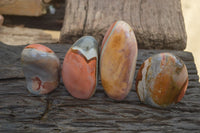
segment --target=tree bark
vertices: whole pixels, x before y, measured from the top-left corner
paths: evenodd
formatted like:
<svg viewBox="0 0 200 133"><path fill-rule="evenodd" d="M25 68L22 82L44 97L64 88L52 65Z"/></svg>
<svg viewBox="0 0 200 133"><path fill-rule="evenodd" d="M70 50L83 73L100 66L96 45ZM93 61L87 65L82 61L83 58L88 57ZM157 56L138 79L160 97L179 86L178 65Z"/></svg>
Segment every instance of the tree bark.
<svg viewBox="0 0 200 133"><path fill-rule="evenodd" d="M61 33L60 41L63 42L72 43L76 40L81 36L86 35L93 35L100 43L102 40L104 35L108 28L114 21L119 20L123 20L130 24L134 31L137 39L139 48L156 49L170 49L181 50L185 49L187 40L185 28L184 21L182 13L181 4L180 0L113 0L115 1L107 0L66 0L65 20L63 26Z"/></svg>

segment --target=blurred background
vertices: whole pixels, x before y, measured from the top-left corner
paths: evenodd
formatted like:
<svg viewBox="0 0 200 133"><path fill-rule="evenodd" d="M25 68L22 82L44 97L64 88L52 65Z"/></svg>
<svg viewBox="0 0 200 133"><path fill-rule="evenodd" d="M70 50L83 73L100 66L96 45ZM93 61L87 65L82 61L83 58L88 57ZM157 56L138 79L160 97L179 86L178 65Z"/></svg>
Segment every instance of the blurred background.
<svg viewBox="0 0 200 133"><path fill-rule="evenodd" d="M185 51L189 51L193 53L195 60L196 65L198 70L198 75L200 75L200 0L181 0L182 4L183 13L185 21L186 30L187 34L187 49L186 47Z"/></svg>

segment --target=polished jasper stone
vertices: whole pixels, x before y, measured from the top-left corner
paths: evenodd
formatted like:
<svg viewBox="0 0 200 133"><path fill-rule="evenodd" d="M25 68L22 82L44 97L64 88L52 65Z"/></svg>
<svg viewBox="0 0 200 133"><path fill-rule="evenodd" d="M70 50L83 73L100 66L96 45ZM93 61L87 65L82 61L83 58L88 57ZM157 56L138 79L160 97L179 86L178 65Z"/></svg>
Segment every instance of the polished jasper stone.
<svg viewBox="0 0 200 133"><path fill-rule="evenodd" d="M147 59L142 65L137 75L136 82L136 90L140 100L144 103L156 107L167 107L171 105L180 101L184 95L188 85L188 74L187 69L183 61L179 58L169 53L162 53L153 56Z"/></svg>
<svg viewBox="0 0 200 133"><path fill-rule="evenodd" d="M28 90L32 93L38 95L42 94L46 94L52 91L57 87L59 83L59 79L60 63L59 59L52 50L45 46L40 44L33 44L26 46L22 52L21 57L22 62L23 66L23 70L26 80Z"/></svg>
<svg viewBox="0 0 200 133"><path fill-rule="evenodd" d="M131 89L135 71L137 55L138 51L137 46L137 42L135 36L135 35L132 29L126 22L122 21L118 21L111 25L104 37L101 48L100 65L100 72L102 84L105 91L110 98L117 100L123 100L128 94L130 90Z"/></svg>
<svg viewBox="0 0 200 133"><path fill-rule="evenodd" d="M62 71L62 74L63 82L66 88L71 95L77 98L82 99L87 99L91 97L95 92L97 84L98 78L97 71L98 73L98 44L97 42L93 37L89 36L84 36L74 43L74 44L69 50L66 55L64 59Z"/></svg>

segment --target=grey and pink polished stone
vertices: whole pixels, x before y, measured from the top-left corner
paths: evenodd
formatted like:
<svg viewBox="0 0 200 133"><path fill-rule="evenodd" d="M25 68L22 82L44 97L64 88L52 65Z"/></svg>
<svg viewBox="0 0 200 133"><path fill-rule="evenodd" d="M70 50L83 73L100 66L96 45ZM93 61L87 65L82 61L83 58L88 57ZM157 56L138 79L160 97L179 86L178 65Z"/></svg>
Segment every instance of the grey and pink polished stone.
<svg viewBox="0 0 200 133"><path fill-rule="evenodd" d="M23 71L26 79L27 89L32 93L37 95L46 94L50 93L51 92L58 86L59 82L60 63L59 59L53 51L47 47L43 45L39 44L33 44L26 46L22 52L21 57L22 62L23 66Z"/></svg>

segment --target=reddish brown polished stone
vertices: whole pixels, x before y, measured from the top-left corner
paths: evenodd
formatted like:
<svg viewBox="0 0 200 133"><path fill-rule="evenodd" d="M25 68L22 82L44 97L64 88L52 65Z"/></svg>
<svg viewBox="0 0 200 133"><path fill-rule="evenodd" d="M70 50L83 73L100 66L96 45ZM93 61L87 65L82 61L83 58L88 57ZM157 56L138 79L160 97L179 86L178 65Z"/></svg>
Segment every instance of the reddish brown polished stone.
<svg viewBox="0 0 200 133"><path fill-rule="evenodd" d="M42 94L46 94L52 91L58 86L59 82L59 81L60 62L58 58L52 50L45 46L40 44L32 44L27 46L26 46L22 52L21 58L22 60L23 65L23 69L26 80L28 90L32 93L38 95Z"/></svg>
<svg viewBox="0 0 200 133"><path fill-rule="evenodd" d="M80 99L87 99L91 97L95 92L98 79L97 80L98 64L98 46L97 42L93 37L89 36L85 36L85 37L80 38L69 50L66 55L63 63L62 76L64 84L69 93L73 96Z"/></svg>
<svg viewBox="0 0 200 133"><path fill-rule="evenodd" d="M123 100L128 94L132 86L133 79L135 71L137 55L138 50L137 47L137 42L135 36L135 35L132 29L128 24L123 21L118 21L113 24L110 27L104 37L101 49L100 66L100 71L102 84L104 88L104 89L109 97L116 100Z"/></svg>
<svg viewBox="0 0 200 133"><path fill-rule="evenodd" d="M146 104L148 104L155 107L167 107L180 101L183 97L187 88L188 84L188 76L187 69L185 65L182 60L172 54L168 53L162 53L153 56L147 59L142 65L138 73L136 81L136 90L140 100Z"/></svg>

